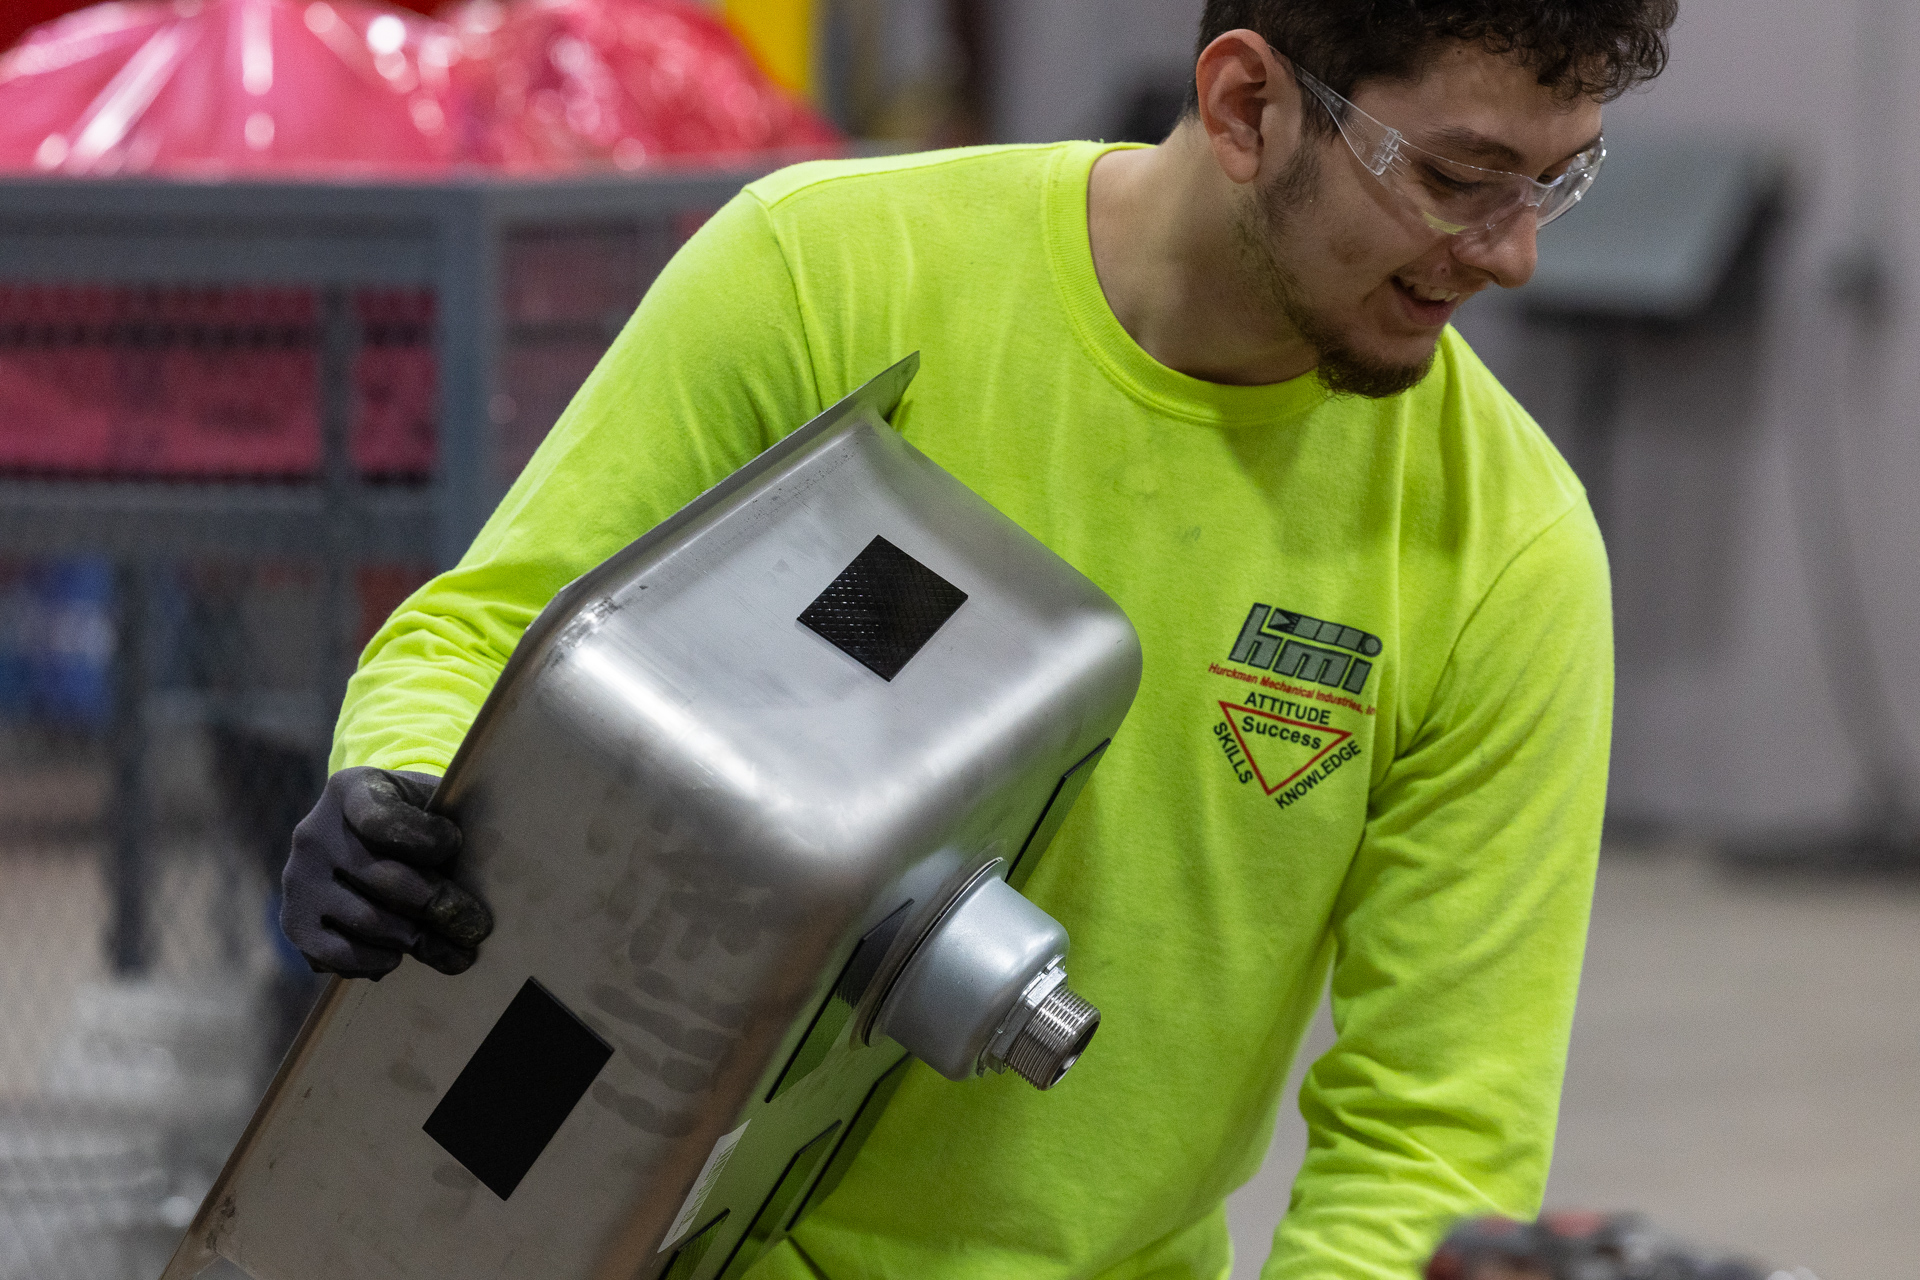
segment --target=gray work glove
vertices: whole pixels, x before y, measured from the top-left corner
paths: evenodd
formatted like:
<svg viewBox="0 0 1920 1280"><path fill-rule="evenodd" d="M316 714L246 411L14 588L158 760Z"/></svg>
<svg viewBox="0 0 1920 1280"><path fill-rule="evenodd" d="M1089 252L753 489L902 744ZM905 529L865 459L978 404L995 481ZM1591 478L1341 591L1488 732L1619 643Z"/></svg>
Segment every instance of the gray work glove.
<svg viewBox="0 0 1920 1280"><path fill-rule="evenodd" d="M407 953L445 974L461 973L475 962L477 945L493 930L493 917L484 903L440 873L461 848L461 833L451 820L425 811L439 779L425 774L355 766L333 774L313 810L296 826L283 879L282 930L315 971L376 980L392 971Z"/></svg>

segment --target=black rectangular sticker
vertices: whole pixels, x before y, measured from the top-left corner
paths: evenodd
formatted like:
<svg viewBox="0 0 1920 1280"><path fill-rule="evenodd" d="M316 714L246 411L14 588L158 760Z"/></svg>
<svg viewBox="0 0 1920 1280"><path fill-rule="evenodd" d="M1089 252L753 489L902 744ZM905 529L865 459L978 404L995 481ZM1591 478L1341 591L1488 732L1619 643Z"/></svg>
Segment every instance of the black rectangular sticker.
<svg viewBox="0 0 1920 1280"><path fill-rule="evenodd" d="M885 680L891 681L967 599L967 594L881 536L876 536L797 618L802 623Z"/></svg>
<svg viewBox="0 0 1920 1280"><path fill-rule="evenodd" d="M610 1046L530 977L492 1028L423 1126L423 1130L501 1199L508 1199L612 1054Z"/></svg>

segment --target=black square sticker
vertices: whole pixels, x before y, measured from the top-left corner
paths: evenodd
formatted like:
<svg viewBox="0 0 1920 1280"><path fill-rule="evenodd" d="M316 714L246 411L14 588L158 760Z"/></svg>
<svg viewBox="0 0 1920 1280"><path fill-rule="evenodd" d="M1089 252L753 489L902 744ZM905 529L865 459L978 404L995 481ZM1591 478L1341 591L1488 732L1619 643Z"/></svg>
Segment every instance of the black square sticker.
<svg viewBox="0 0 1920 1280"><path fill-rule="evenodd" d="M890 682L965 601L968 595L883 538L876 536L797 619L884 679Z"/></svg>
<svg viewBox="0 0 1920 1280"><path fill-rule="evenodd" d="M423 1130L501 1199L508 1199L612 1054L611 1047L533 979L528 978L423 1126Z"/></svg>

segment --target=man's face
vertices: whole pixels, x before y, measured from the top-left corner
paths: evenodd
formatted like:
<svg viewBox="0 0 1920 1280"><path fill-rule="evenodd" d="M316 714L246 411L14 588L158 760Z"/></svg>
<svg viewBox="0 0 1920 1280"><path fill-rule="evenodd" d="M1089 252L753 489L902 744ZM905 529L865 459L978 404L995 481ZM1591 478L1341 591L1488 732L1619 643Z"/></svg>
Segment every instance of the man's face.
<svg viewBox="0 0 1920 1280"><path fill-rule="evenodd" d="M1405 200L1362 167L1337 131L1306 129L1299 149L1281 171L1250 189L1238 230L1243 247L1285 318L1319 354L1318 376L1335 392L1375 396L1392 395L1415 384L1429 368L1440 332L1462 300L1491 285L1514 288L1530 279L1535 265L1535 214L1523 211L1491 231L1448 236L1431 229ZM1477 47L1451 44L1414 81L1366 81L1351 95L1356 106L1404 134L1416 145L1464 163L1550 180L1599 134L1601 107L1591 99L1559 100L1524 67Z"/></svg>

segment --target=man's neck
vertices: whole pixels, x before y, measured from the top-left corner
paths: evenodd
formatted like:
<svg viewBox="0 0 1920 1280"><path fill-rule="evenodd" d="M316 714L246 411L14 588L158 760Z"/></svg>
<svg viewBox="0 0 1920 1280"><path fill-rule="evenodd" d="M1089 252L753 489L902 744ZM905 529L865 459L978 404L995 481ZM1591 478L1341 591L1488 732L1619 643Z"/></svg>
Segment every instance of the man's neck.
<svg viewBox="0 0 1920 1280"><path fill-rule="evenodd" d="M1093 166L1088 195L1089 232L1095 269L1109 307L1134 341L1159 363L1199 379L1231 385L1261 385L1293 379L1315 367L1316 355L1283 318L1236 231L1237 201L1244 198L1214 162L1202 132L1189 120L1159 147L1108 152Z"/></svg>

